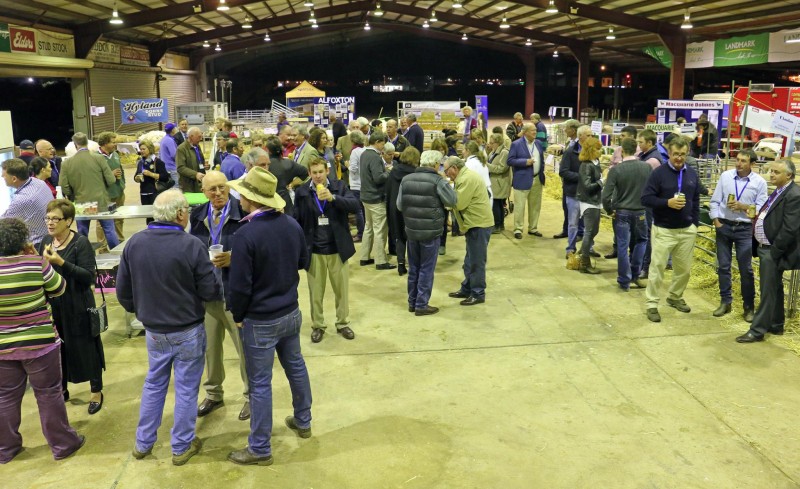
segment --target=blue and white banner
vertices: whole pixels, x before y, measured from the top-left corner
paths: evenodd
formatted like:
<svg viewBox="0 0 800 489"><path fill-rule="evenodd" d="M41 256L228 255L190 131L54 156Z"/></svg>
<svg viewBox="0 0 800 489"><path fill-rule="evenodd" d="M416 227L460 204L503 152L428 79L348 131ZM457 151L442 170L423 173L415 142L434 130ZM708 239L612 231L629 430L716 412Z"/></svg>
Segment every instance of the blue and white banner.
<svg viewBox="0 0 800 489"><path fill-rule="evenodd" d="M154 99L130 99L120 100L121 120L122 124L148 123L157 122L169 122L168 104L166 99L162 98L156 98Z"/></svg>

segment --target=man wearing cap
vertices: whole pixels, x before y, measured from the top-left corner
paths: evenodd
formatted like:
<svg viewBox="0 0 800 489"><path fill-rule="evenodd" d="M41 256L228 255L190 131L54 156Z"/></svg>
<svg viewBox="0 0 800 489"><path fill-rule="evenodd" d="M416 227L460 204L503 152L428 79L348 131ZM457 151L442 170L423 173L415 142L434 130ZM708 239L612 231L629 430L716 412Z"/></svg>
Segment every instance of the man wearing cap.
<svg viewBox="0 0 800 489"><path fill-rule="evenodd" d="M188 139L179 145L176 154L176 163L177 171L180 177L179 184L182 191L187 192L197 193L201 191L201 182L204 177L208 166L206 162L202 151L198 145L202 138L202 132L198 127L193 127L188 130Z"/></svg>
<svg viewBox="0 0 800 489"><path fill-rule="evenodd" d="M310 161L308 173L310 180L307 184L301 185L296 189L294 215L304 232L309 255L311 259L307 277L311 306L312 329L311 338L312 342L317 343L321 341L326 330L326 326L323 311L323 302L326 286L326 276L329 276L335 298L336 310L336 329L344 338L350 340L354 338L354 333L349 326L349 300L348 295L349 283L348 260L356 253L349 227L348 213L355 213L360 203L343 182L336 180L330 180L327 176L327 162L323 159L317 158Z"/></svg>
<svg viewBox="0 0 800 489"><path fill-rule="evenodd" d="M177 131L175 123L169 123L165 125L165 135L160 142L160 147L159 154L160 158L165 164L165 166L175 184L177 184L179 180L176 164L176 156L178 144L176 137Z"/></svg>
<svg viewBox="0 0 800 489"><path fill-rule="evenodd" d="M28 166L32 160L32 159L36 157L34 150L34 145L32 141L26 139L21 141L19 145L20 151L19 159L23 160Z"/></svg>
<svg viewBox="0 0 800 489"><path fill-rule="evenodd" d="M245 404L239 414L239 420L247 420L250 416L248 382L239 333L229 309L229 302L225 302L229 292L229 276L232 244L234 240L234 233L239 229L241 220L245 215L237 199L231 196L225 175L218 171L209 171L202 183L203 192L209 201L193 210L190 217L190 234L199 238L208 246L221 244L224 250L213 258L214 272L221 280L222 290L219 296L213 300L205 302L205 326L207 338L206 365L207 379L203 386L206 391L206 397L198 408L198 417L202 417L224 405L224 396L223 383L225 379L225 371L223 359L223 344L226 332L230 335L239 359L239 368L244 388Z"/></svg>
<svg viewBox="0 0 800 489"><path fill-rule="evenodd" d="M298 222L281 212L286 203L276 192L277 178L261 167L254 167L241 179L226 184L239 193L243 210L249 214L242 219L244 223L237 232L232 249L229 285L230 307L234 320L239 327L246 360L246 368L249 380L251 409L250 432L246 448L229 453L228 459L234 463L248 465L271 465L273 461L270 441L272 430L272 370L276 351L290 386L294 410L293 416L286 417L285 424L302 438L311 437L311 391L308 373L301 351L299 335L302 319L298 301L299 270L309 268L309 255L303 231Z"/></svg>

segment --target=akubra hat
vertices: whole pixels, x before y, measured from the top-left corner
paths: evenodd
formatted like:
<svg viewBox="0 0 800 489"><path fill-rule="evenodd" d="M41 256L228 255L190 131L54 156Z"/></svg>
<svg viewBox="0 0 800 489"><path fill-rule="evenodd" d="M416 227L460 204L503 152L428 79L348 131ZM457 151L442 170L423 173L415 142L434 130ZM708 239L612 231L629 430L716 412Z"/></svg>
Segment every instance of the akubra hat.
<svg viewBox="0 0 800 489"><path fill-rule="evenodd" d="M264 168L258 167L253 167L247 172L243 178L227 182L226 185L251 201L278 210L285 208L285 202L283 198L276 193L277 185L277 178Z"/></svg>

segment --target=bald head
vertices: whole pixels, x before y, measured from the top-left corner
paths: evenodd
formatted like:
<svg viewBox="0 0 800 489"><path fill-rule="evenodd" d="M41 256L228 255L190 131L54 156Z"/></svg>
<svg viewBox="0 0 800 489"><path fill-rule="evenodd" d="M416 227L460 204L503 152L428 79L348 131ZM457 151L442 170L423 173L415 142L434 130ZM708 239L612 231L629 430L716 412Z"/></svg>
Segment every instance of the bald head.
<svg viewBox="0 0 800 489"><path fill-rule="evenodd" d="M208 199L213 208L218 210L224 208L229 199L229 187L225 185L228 180L224 173L217 171L208 171L202 181L202 191Z"/></svg>
<svg viewBox="0 0 800 489"><path fill-rule="evenodd" d="M35 146L36 154L47 159L52 159L55 155L55 149L52 144L48 140L41 139L36 142Z"/></svg>

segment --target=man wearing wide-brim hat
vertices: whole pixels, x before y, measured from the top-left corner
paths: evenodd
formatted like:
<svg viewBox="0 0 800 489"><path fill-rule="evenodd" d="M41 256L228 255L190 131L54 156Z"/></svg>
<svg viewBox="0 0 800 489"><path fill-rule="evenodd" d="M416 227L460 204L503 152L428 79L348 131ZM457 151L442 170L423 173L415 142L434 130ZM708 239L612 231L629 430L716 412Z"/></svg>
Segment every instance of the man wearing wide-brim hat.
<svg viewBox="0 0 800 489"><path fill-rule="evenodd" d="M231 311L241 336L250 388L251 426L247 447L230 453L228 457L232 462L249 465L271 465L273 461L270 442L272 427L272 394L271 385L274 357L276 350L290 385L295 415L286 418L286 425L304 439L311 436L311 391L307 369L301 352L299 336L302 320L298 299L299 269L308 269L310 260L303 232L299 224L292 218L281 213L286 203L276 192L277 178L262 167L253 167L242 179L227 182L228 186L239 193L242 208L248 215L243 218L232 247L229 282Z"/></svg>

